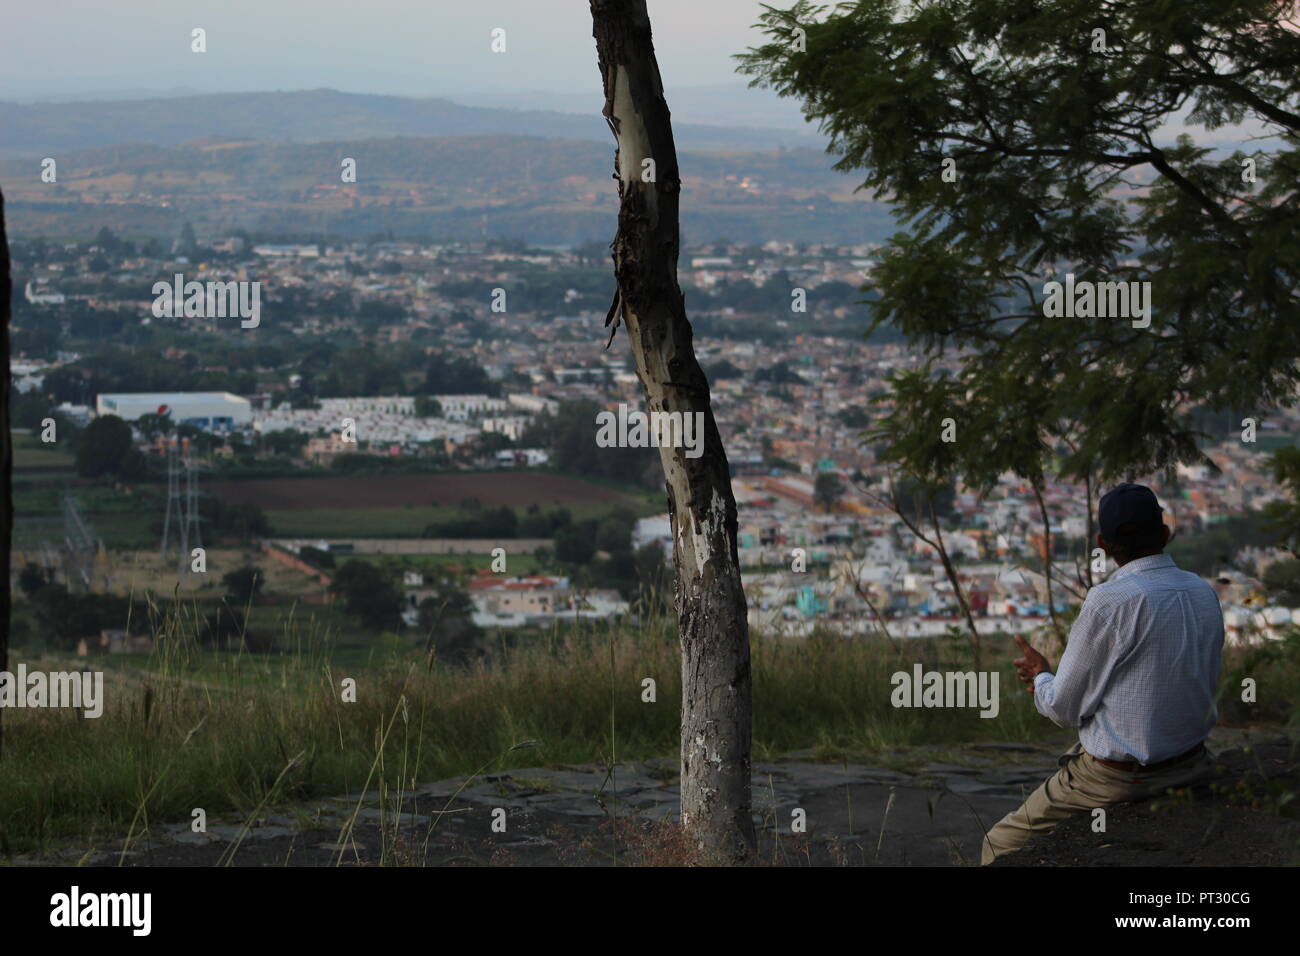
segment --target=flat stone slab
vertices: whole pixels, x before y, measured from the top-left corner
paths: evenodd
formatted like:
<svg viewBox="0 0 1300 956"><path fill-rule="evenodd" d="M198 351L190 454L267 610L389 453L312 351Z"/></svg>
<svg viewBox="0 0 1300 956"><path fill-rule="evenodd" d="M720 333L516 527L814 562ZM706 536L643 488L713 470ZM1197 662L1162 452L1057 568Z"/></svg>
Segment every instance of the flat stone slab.
<svg viewBox="0 0 1300 956"><path fill-rule="evenodd" d="M679 760L667 757L619 764L612 774L603 765L532 767L438 780L402 792L374 788L308 802L298 812L266 811L246 827L243 820L208 818L208 833L192 833L188 820L156 826L130 846L132 865L217 865L237 840L234 865L330 865L377 861L381 856L436 865L494 865L494 852L513 865L606 864L627 859L625 826L643 827L653 835L658 822L680 820ZM1060 747L1016 742L914 747L879 756L874 764L814 761L815 751L806 750L754 765L752 780L752 817L769 853L791 842L798 854L815 845L814 862L859 865L975 865L984 828L1015 807L1025 795L1058 769L1055 757L1071 743L1066 739ZM115 866L122 850L96 846L88 861ZM793 835L794 810L801 810L807 829ZM506 833L493 828L498 809L506 809ZM80 860L87 851L63 850L61 858ZM393 843L390 827L396 825L407 838ZM351 843L337 843L346 825Z"/></svg>

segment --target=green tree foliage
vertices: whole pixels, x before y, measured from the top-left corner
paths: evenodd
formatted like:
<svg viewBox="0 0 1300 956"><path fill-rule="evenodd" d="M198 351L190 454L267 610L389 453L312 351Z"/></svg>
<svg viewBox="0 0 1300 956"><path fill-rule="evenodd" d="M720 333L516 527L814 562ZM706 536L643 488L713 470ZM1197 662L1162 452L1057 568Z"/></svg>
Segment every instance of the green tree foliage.
<svg viewBox="0 0 1300 956"><path fill-rule="evenodd" d="M298 553L299 558L316 568L324 570L329 570L334 568L336 564L334 556L329 552L310 546L303 546Z"/></svg>
<svg viewBox="0 0 1300 956"><path fill-rule="evenodd" d="M543 513L536 504L529 506L524 516L519 519L518 532L520 538L545 538L552 537L558 529L572 523L571 513L565 508L555 508Z"/></svg>
<svg viewBox="0 0 1300 956"><path fill-rule="evenodd" d="M374 630L395 630L400 626L401 595L381 570L365 560L352 560L343 565L335 574L331 589L343 599L346 611L358 618L365 626Z"/></svg>
<svg viewBox="0 0 1300 956"><path fill-rule="evenodd" d="M263 582L261 571L253 566L249 565L234 570L222 576L222 584L225 589L226 599L231 605L242 608L255 599L261 593Z"/></svg>
<svg viewBox="0 0 1300 956"><path fill-rule="evenodd" d="M554 539L555 559L563 564L578 568L587 566L594 557L596 548L589 532L583 525L571 525L560 529L556 534Z"/></svg>
<svg viewBox="0 0 1300 956"><path fill-rule="evenodd" d="M34 591L30 596L36 615L39 633L52 645L63 650L74 649L79 639L97 637L103 629L126 629L129 621L133 628L140 626L147 620L147 609L140 601L133 606L129 598L108 594L72 594L64 584L50 582Z"/></svg>
<svg viewBox="0 0 1300 956"><path fill-rule="evenodd" d="M1035 481L1050 464L1071 478L1163 470L1178 461L1205 461L1182 407L1252 408L1292 402L1300 375L1300 189L1300 35L1288 21L1295 8L1282 0L1194 0L1174 6L1133 0L1098 5L987 0L902 6L891 0L865 0L831 10L805 2L761 15L771 41L741 58L756 82L802 100L805 114L830 134L840 170L865 172L864 187L891 197L903 230L882 249L872 280L880 294L872 319L893 324L930 357L965 348L961 370L949 380L932 367L904 375L881 433L921 477L970 469L986 475L1010 468ZM1151 282L1151 327L1136 329L1128 318L1045 317L1043 282L1069 272L1079 280ZM1205 131L1249 122L1268 133L1241 151L1219 152L1165 132L1176 116ZM959 447L937 448L943 417L956 419ZM790 42L796 26L806 31L806 53ZM1047 445L1063 449L1061 461L1047 462Z"/></svg>
<svg viewBox="0 0 1300 956"><path fill-rule="evenodd" d="M598 404L589 400L563 403L556 415L544 414L535 417L520 440L521 447L545 447L550 451L550 466L565 472L658 488L662 486L662 472L656 448L602 448L596 444Z"/></svg>
<svg viewBox="0 0 1300 956"><path fill-rule="evenodd" d="M139 417L135 423L135 427L147 440L152 441L160 436L169 435L175 430L175 423L170 416L156 413L148 413Z"/></svg>
<svg viewBox="0 0 1300 956"><path fill-rule="evenodd" d="M480 643L482 631L473 621L474 605L468 594L458 588L452 580L444 577L433 585L435 593L421 601L418 610L418 625L427 642L427 646L439 660L462 665L482 655Z"/></svg>
<svg viewBox="0 0 1300 956"><path fill-rule="evenodd" d="M50 579L44 568L29 561L20 571L18 577L18 585L22 592L29 598L48 583Z"/></svg>
<svg viewBox="0 0 1300 956"><path fill-rule="evenodd" d="M671 611L674 585L672 575L662 545L656 541L650 541L635 550L634 561L639 589L639 595L644 612L648 614L668 615Z"/></svg>
<svg viewBox="0 0 1300 956"><path fill-rule="evenodd" d="M760 383L770 383L779 385L792 384L807 384L805 379L795 371L790 368L787 361L781 360L769 367L757 369L752 377L754 381Z"/></svg>
<svg viewBox="0 0 1300 956"><path fill-rule="evenodd" d="M485 370L469 359L443 353L436 353L426 358L426 368L422 392L429 395L450 394L479 394L498 395L499 387L488 376Z"/></svg>
<svg viewBox="0 0 1300 956"><path fill-rule="evenodd" d="M311 437L303 432L293 429L282 429L259 435L259 441L262 448L271 454L292 457L299 456Z"/></svg>
<svg viewBox="0 0 1300 956"><path fill-rule="evenodd" d="M1204 576L1208 576L1234 567L1234 558L1242 549L1250 547L1264 548L1272 546L1276 540L1276 535L1268 526L1268 519L1259 512L1246 512L1215 523L1197 533L1176 535L1165 549L1182 568Z"/></svg>
<svg viewBox="0 0 1300 956"><path fill-rule="evenodd" d="M143 470L139 454L134 447L131 426L117 415L102 415L94 419L80 434L76 451L76 465L79 476L94 478L105 476L132 477Z"/></svg>
<svg viewBox="0 0 1300 956"><path fill-rule="evenodd" d="M1265 509L1265 515L1269 528L1278 534L1282 544L1293 551L1300 550L1300 447L1281 448L1273 455L1272 462L1275 480L1289 492L1292 500L1271 502Z"/></svg>
<svg viewBox="0 0 1300 956"><path fill-rule="evenodd" d="M1284 606L1293 608L1300 607L1300 560L1288 557L1270 564L1263 574L1262 581L1271 599Z"/></svg>
<svg viewBox="0 0 1300 956"><path fill-rule="evenodd" d="M268 536L273 532L270 523L260 506L252 502L228 503L214 496L208 495L200 498L200 516L204 527L219 535L229 535L242 540Z"/></svg>
<svg viewBox="0 0 1300 956"><path fill-rule="evenodd" d="M814 499L819 507L824 511L831 512L844 493L845 489L842 481L838 475L830 472L825 472L817 475L814 484Z"/></svg>
<svg viewBox="0 0 1300 956"><path fill-rule="evenodd" d="M462 509L457 517L431 523L424 528L423 536L427 538L516 538L519 530L519 520L513 509L504 505L496 508L472 510Z"/></svg>
<svg viewBox="0 0 1300 956"><path fill-rule="evenodd" d="M711 382L740 378L744 376L744 371L726 358L705 368L707 378Z"/></svg>

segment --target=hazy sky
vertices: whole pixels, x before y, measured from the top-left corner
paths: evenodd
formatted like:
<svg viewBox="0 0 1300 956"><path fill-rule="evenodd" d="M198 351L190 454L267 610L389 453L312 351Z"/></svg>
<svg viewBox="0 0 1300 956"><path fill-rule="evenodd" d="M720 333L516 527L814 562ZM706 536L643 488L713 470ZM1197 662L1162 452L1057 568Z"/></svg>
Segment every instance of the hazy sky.
<svg viewBox="0 0 1300 956"><path fill-rule="evenodd" d="M5 5L5 28L0 33L0 99L26 99L98 91L188 88L203 91L289 90L329 87L347 91L452 96L459 92L507 93L537 91L600 92L587 0L46 0ZM759 0L648 0L666 87L746 82L735 76L731 56L761 39L752 28L760 9ZM208 52L190 52L190 31L197 26L207 30ZM490 52L490 31L497 26L506 29L507 53Z"/></svg>

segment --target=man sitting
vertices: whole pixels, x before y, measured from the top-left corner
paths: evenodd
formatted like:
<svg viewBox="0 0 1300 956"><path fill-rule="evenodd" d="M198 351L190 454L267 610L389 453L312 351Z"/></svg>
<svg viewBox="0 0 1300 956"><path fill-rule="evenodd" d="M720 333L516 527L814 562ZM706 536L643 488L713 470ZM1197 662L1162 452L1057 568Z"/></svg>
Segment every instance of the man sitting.
<svg viewBox="0 0 1300 956"><path fill-rule="evenodd" d="M1119 566L1106 582L1091 588L1071 629L1066 649L1055 674L1046 658L1016 636L1024 655L1013 663L1041 713L1062 727L1079 727L1079 741L1059 759L1060 770L987 833L982 847L982 864L1022 847L1034 834L1048 831L1067 816L1120 803L1140 800L1203 780L1212 772L1213 762L1203 743L1218 719L1215 699L1224 635L1222 614L1216 594L1206 581L1177 567L1163 549L1171 536L1154 493L1145 486L1124 482L1100 498L1097 543Z"/></svg>

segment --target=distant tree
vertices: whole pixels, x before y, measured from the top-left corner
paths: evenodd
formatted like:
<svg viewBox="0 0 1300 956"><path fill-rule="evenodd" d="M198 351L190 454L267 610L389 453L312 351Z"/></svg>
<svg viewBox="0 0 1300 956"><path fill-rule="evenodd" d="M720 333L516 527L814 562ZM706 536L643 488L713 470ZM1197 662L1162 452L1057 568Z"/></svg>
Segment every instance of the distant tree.
<svg viewBox="0 0 1300 956"><path fill-rule="evenodd" d="M195 231L191 222L187 221L183 224L181 232L179 244L179 253L184 256L189 257L195 256L199 250Z"/></svg>
<svg viewBox="0 0 1300 956"><path fill-rule="evenodd" d="M262 572L256 567L248 565L229 572L222 577L222 583L226 591L226 597L229 603L237 607L244 607L261 593L263 582Z"/></svg>
<svg viewBox="0 0 1300 956"><path fill-rule="evenodd" d="M138 604L134 607L128 598L110 594L73 594L62 584L48 583L33 593L31 599L41 631L53 646L66 650L74 648L79 639L97 636L101 630L112 628L124 628L129 621L147 620L147 613L144 607Z"/></svg>
<svg viewBox="0 0 1300 956"><path fill-rule="evenodd" d="M871 417L867 411L857 406L850 406L837 412L836 416L846 427L856 429L865 429L871 425Z"/></svg>
<svg viewBox="0 0 1300 956"><path fill-rule="evenodd" d="M310 439L309 435L304 432L294 429L285 429L265 433L260 436L262 447L272 454L292 457L299 455Z"/></svg>
<svg viewBox="0 0 1300 956"><path fill-rule="evenodd" d="M1272 457L1271 463L1275 481L1289 493L1290 498L1272 502L1265 507L1264 515L1269 529L1276 532L1282 544L1295 554L1300 548L1300 447L1280 448Z"/></svg>
<svg viewBox="0 0 1300 956"><path fill-rule="evenodd" d="M650 614L668 615L671 607L673 582L670 568L665 559L664 549L658 541L649 541L634 552L634 560L636 573L639 584L639 597L646 612Z"/></svg>
<svg viewBox="0 0 1300 956"><path fill-rule="evenodd" d="M481 394L496 395L500 389L488 376L485 370L471 360L458 356L436 353L428 357L422 393L429 395L450 394Z"/></svg>
<svg viewBox="0 0 1300 956"><path fill-rule="evenodd" d="M430 395L417 395L415 401L415 412L417 416L438 418L442 417L443 413L442 407L436 398Z"/></svg>
<svg viewBox="0 0 1300 956"><path fill-rule="evenodd" d="M149 441L153 441L160 436L171 434L175 428L175 421L168 415L163 415L156 413L146 413L135 420L134 427Z"/></svg>
<svg viewBox="0 0 1300 956"><path fill-rule="evenodd" d="M299 558L315 567L325 570L333 569L336 565L335 557L329 552L310 546L303 546L298 553Z"/></svg>
<svg viewBox="0 0 1300 956"><path fill-rule="evenodd" d="M544 447L550 452L550 464L557 470L646 486L650 480L661 487L662 475L649 479L647 475L655 475L660 463L654 448L615 447L603 448L596 444L596 417L601 408L595 401L579 400L562 404L556 413L535 416L518 443L522 447Z"/></svg>
<svg viewBox="0 0 1300 956"><path fill-rule="evenodd" d="M120 474L127 461L128 453L134 449L131 425L115 415L101 415L93 420L80 434L76 452L76 465L79 476L90 478Z"/></svg>
<svg viewBox="0 0 1300 956"><path fill-rule="evenodd" d="M805 379L795 371L790 368L787 361L781 360L768 367L756 370L753 376L754 381L760 383L770 383L778 385L795 384L806 384Z"/></svg>
<svg viewBox="0 0 1300 956"><path fill-rule="evenodd" d="M508 435L496 431L490 432L484 431L479 434L477 441L478 446L483 454L495 455L497 452L511 449L514 445L513 441Z"/></svg>
<svg viewBox="0 0 1300 956"><path fill-rule="evenodd" d="M464 663L477 656L478 642L483 632L473 621L474 605L469 596L448 580L441 580L435 587L435 592L420 603L418 610L418 626L426 638L426 649L440 660L456 663Z"/></svg>
<svg viewBox="0 0 1300 956"><path fill-rule="evenodd" d="M743 378L744 371L728 360L724 359L719 362L705 368L706 377L711 381L719 381L730 379Z"/></svg>
<svg viewBox="0 0 1300 956"><path fill-rule="evenodd" d="M19 574L18 583L23 593L29 598L49 582L49 578L44 568L32 562L27 562Z"/></svg>
<svg viewBox="0 0 1300 956"><path fill-rule="evenodd" d="M1273 546L1277 540L1277 533L1269 527L1269 519L1258 511L1249 511L1243 514L1230 516L1196 533L1177 535L1165 549L1181 568L1203 576L1217 574L1226 569L1246 570L1234 560L1244 548L1265 548Z"/></svg>
<svg viewBox="0 0 1300 956"><path fill-rule="evenodd" d="M1282 605L1292 608L1300 607L1300 560L1289 557L1271 563L1263 574L1262 582L1273 600Z"/></svg>
<svg viewBox="0 0 1300 956"><path fill-rule="evenodd" d="M331 589L342 597L347 611L362 621L366 626L375 630L396 630L400 625L401 595L381 570L366 560L350 560L336 572Z"/></svg>
<svg viewBox="0 0 1300 956"><path fill-rule="evenodd" d="M556 560L562 564L574 567L584 567L592 561L595 553L595 546L588 531L581 526L571 525L559 530L554 536L554 551Z"/></svg>
<svg viewBox="0 0 1300 956"><path fill-rule="evenodd" d="M200 498L200 515L205 527L218 534L231 535L241 540L268 536L273 532L270 523L260 506L252 502L228 503L219 498L210 495Z"/></svg>
<svg viewBox="0 0 1300 956"><path fill-rule="evenodd" d="M824 512L831 512L845 492L845 486L837 474L829 472L822 472L817 475L814 484L814 499Z"/></svg>
<svg viewBox="0 0 1300 956"><path fill-rule="evenodd" d="M616 516L612 515L600 520L597 525L594 537L595 546L600 550L613 553L613 552L630 550L633 525L628 523L623 516Z"/></svg>

